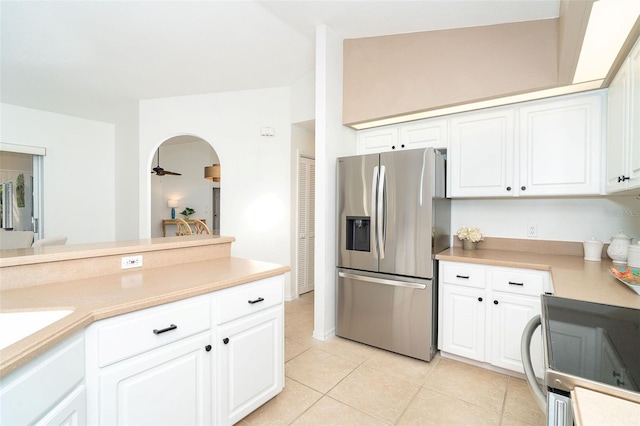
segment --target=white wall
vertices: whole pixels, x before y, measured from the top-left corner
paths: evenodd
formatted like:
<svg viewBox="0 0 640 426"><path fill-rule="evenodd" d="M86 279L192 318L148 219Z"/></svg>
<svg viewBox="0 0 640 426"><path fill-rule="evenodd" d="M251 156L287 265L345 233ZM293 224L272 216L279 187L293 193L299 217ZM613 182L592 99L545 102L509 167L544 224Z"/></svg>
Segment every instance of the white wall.
<svg viewBox="0 0 640 426"><path fill-rule="evenodd" d="M151 174L147 170L157 147L166 140L177 135L193 135L211 144L220 159L221 169L221 235L236 237L236 241L232 246L232 256L242 257L288 265L290 261L290 231L292 223L290 201L290 159L291 139L289 88L272 88L267 89L159 99L140 101L140 189L139 193L140 211L140 237L148 237L151 231L150 214L150 184ZM264 137L260 135L260 127L274 127L275 137Z"/></svg>
<svg viewBox="0 0 640 426"><path fill-rule="evenodd" d="M108 241L115 240L114 181L114 125L110 124L6 104L1 104L0 141L18 145L37 146L46 148L46 155L44 159L44 236L64 235L68 237L68 244Z"/></svg>
<svg viewBox="0 0 640 426"><path fill-rule="evenodd" d="M139 233L139 223L137 219L139 214L138 191L138 141L139 137L138 120L138 101L131 101L130 103L120 106L119 115L115 124L115 147L114 151L115 187L114 199L115 219L115 240L137 240Z"/></svg>
<svg viewBox="0 0 640 426"><path fill-rule="evenodd" d="M548 199L512 199L452 200L452 234L462 226L478 227L486 236L522 239L528 238L526 232L528 225L537 225L538 239L543 240L570 241L579 242L594 237L606 243L622 229L636 240L640 237L640 199L635 196L608 197Z"/></svg>
<svg viewBox="0 0 640 426"><path fill-rule="evenodd" d="M342 58L343 40L329 26L321 25L316 27L316 156L316 190L315 225L316 245L315 250L314 339L325 340L335 334L335 242L336 158L343 155L356 154L356 132L342 126Z"/></svg>

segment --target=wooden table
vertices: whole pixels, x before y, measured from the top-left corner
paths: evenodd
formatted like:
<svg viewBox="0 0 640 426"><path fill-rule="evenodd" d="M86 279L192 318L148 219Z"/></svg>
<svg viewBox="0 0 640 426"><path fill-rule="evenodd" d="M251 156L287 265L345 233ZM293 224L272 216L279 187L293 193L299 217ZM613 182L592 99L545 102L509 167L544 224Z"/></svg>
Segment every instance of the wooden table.
<svg viewBox="0 0 640 426"><path fill-rule="evenodd" d="M163 237L166 237L166 225L176 225L177 223L177 219L163 219L162 222ZM185 220L190 226L194 224L194 220L190 219L189 220ZM205 223L206 223L205 219L197 219Z"/></svg>

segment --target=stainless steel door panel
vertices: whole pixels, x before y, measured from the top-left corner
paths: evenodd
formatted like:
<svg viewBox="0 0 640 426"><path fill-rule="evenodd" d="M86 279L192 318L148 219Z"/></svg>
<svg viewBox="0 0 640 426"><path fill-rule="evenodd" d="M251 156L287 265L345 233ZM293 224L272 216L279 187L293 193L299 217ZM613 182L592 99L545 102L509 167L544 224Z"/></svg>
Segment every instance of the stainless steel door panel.
<svg viewBox="0 0 640 426"><path fill-rule="evenodd" d="M397 151L380 154L380 168L385 167L384 192L384 212L383 223L384 257L380 259L379 272L399 275L428 278L433 277L432 260L433 197L434 181L434 149L420 149L418 150Z"/></svg>
<svg viewBox="0 0 640 426"><path fill-rule="evenodd" d="M337 266L362 270L377 271L378 267L378 256L376 248L375 227L375 191L377 178L374 174L377 169L379 161L379 154L339 158L337 164L338 245L337 256ZM347 250L347 217L370 217L370 242L368 251Z"/></svg>
<svg viewBox="0 0 640 426"><path fill-rule="evenodd" d="M433 283L429 280L405 280L399 277L391 277L387 275L367 274L360 274L339 270L337 280L337 335L343 337L384 349L427 361L431 360L435 350L433 298ZM416 284L425 288L414 288ZM379 278L384 282L375 282Z"/></svg>

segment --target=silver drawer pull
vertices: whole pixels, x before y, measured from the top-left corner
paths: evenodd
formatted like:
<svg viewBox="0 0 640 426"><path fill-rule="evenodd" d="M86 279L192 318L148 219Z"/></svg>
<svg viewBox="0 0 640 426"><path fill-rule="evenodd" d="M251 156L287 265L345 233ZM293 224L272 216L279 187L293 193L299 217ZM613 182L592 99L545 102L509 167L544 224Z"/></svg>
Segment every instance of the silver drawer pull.
<svg viewBox="0 0 640 426"><path fill-rule="evenodd" d="M157 335L165 332L177 329L177 325L173 324L172 323L169 327L162 329L159 330L154 328L153 333Z"/></svg>
<svg viewBox="0 0 640 426"><path fill-rule="evenodd" d="M508 283L509 285L524 286L524 283L521 283L509 281Z"/></svg>

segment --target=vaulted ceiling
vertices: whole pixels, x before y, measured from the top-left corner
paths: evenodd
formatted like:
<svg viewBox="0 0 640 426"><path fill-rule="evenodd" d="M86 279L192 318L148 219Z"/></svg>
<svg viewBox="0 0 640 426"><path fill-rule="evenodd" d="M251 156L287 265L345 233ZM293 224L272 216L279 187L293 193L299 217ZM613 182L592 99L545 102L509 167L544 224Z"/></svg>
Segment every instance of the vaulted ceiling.
<svg viewBox="0 0 640 426"><path fill-rule="evenodd" d="M555 18L559 16L560 0L455 0L395 1L93 1L4 1L0 2L1 70L0 100L6 103L104 121L114 121L119 107L143 99L282 86L287 86L314 71L315 29L317 24L326 24L344 38L354 38Z"/></svg>

